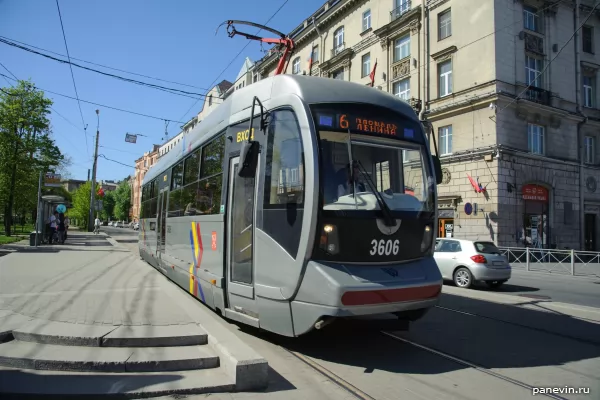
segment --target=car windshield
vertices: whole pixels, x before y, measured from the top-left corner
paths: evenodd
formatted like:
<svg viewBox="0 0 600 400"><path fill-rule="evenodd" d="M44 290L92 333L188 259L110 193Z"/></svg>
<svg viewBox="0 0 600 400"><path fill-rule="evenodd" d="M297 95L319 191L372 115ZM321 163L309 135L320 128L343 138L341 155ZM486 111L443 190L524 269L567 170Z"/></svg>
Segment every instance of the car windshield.
<svg viewBox="0 0 600 400"><path fill-rule="evenodd" d="M426 155L427 147L417 144L398 140L388 141L371 140L361 135L328 131L320 131L320 148L323 176L324 210L380 210L378 197L382 198L391 211L433 211L433 178L429 172Z"/></svg>
<svg viewBox="0 0 600 400"><path fill-rule="evenodd" d="M499 249L498 249L494 243L490 242L475 242L474 245L476 249L479 253L492 254L501 254Z"/></svg>

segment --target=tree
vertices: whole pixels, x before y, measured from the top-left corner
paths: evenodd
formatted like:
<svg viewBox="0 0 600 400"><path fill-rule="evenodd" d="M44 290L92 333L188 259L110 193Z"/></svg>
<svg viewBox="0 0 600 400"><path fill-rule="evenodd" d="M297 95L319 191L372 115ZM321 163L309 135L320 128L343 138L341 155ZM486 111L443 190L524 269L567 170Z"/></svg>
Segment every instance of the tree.
<svg viewBox="0 0 600 400"><path fill-rule="evenodd" d="M131 188L128 181L124 180L118 186L114 193L115 198L114 215L117 220L127 220L129 216L129 212L131 205Z"/></svg>
<svg viewBox="0 0 600 400"><path fill-rule="evenodd" d="M43 92L36 89L31 82L19 81L17 86L0 90L0 205L4 211L5 234L10 237L12 218L16 211L24 213L28 210L35 210L36 204L39 173L44 173L54 169L63 162L64 157L50 136L51 132L48 117L52 101L44 96Z"/></svg>
<svg viewBox="0 0 600 400"><path fill-rule="evenodd" d="M72 200L72 207L69 212L69 216L76 218L79 222L79 227L86 229L88 228L89 210L90 210L91 182L88 181L82 185L73 193ZM96 192L100 186L96 185Z"/></svg>
<svg viewBox="0 0 600 400"><path fill-rule="evenodd" d="M116 201L114 192L110 191L105 193L103 199L102 197L103 210L101 211L101 215L103 220L112 220L114 216L114 210Z"/></svg>

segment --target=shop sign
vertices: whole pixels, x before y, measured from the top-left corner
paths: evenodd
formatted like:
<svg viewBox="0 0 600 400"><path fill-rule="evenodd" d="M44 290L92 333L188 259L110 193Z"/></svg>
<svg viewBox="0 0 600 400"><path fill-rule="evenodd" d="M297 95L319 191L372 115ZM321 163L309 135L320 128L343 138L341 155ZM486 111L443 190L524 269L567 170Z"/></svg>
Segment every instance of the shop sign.
<svg viewBox="0 0 600 400"><path fill-rule="evenodd" d="M522 195L524 200L528 200L548 202L548 190L541 186L532 184L528 184L523 186L522 191Z"/></svg>

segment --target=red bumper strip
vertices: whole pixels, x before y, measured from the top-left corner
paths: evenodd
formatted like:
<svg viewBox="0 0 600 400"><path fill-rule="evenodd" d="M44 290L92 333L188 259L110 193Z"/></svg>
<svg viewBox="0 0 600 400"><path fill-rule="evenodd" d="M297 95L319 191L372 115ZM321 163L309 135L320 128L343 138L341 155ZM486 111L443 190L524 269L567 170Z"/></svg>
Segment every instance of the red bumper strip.
<svg viewBox="0 0 600 400"><path fill-rule="evenodd" d="M341 301L343 305L348 306L369 305L376 304L402 302L411 301L434 298L438 296L441 292L441 285L432 285L428 286L393 289L366 291L355 291L347 292L342 295Z"/></svg>

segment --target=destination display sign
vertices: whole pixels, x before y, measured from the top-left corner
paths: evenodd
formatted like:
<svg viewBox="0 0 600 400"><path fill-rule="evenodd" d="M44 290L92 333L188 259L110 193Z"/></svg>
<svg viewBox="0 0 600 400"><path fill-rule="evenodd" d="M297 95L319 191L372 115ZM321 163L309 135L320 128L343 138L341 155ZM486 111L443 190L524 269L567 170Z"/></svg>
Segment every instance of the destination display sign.
<svg viewBox="0 0 600 400"><path fill-rule="evenodd" d="M319 128L327 130L345 131L349 130L353 133L364 134L372 134L391 137L413 141L422 142L422 138L414 123L408 123L394 118L365 115L357 113L337 113L317 112L316 122Z"/></svg>

